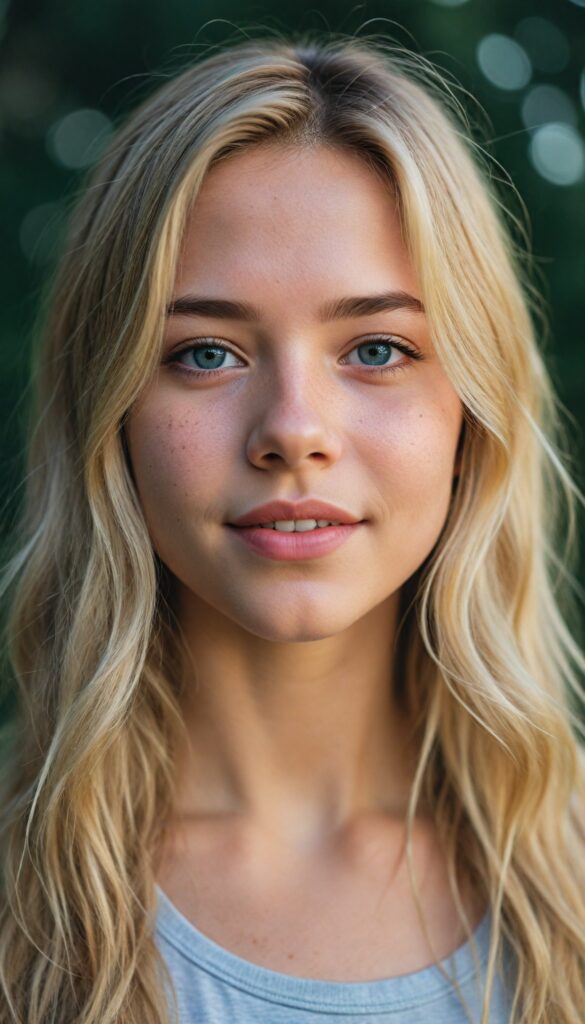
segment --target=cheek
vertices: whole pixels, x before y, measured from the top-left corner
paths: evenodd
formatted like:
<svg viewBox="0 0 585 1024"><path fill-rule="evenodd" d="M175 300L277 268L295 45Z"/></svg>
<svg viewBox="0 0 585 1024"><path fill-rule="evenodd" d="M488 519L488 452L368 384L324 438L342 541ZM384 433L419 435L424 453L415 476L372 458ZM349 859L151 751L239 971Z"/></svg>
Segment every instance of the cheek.
<svg viewBox="0 0 585 1024"><path fill-rule="evenodd" d="M365 463L370 465L373 477L377 480L382 500L392 518L401 516L414 529L426 528L431 534L436 534L442 526L448 510L452 489L456 450L462 420L459 400L424 399L409 400L406 395L390 405L378 405L373 415L363 419L360 424L360 453Z"/></svg>
<svg viewBox="0 0 585 1024"><path fill-rule="evenodd" d="M162 540L172 531L190 526L205 516L205 509L196 503L205 495L212 504L214 492L220 495L228 471L226 449L229 440L215 421L211 427L208 416L194 414L193 409L170 409L167 403L163 408L155 401L142 405L139 411L128 419L126 433L135 482L141 505L153 542L159 553Z"/></svg>

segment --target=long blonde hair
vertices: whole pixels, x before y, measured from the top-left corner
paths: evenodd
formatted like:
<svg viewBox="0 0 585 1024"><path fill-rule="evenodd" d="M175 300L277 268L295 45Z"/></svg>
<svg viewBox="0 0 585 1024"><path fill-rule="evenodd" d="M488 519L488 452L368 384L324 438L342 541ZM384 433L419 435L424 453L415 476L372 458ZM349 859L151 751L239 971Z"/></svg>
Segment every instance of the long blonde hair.
<svg viewBox="0 0 585 1024"><path fill-rule="evenodd" d="M526 1024L580 1024L585 1006L585 770L579 720L584 660L571 620L571 576L565 567L574 545L578 491L564 462L559 409L535 337L544 322L521 221L506 213L489 159L477 143L455 89L428 60L383 40L329 34L325 37L261 38L218 49L165 83L132 114L92 173L76 209L51 293L45 329L33 363L34 390L24 500L13 555L3 571L6 665L18 689L18 714L6 727L1 809L0 1024L162 1024L172 1012L163 987L165 967L153 936L156 864L173 799L174 757L182 724L178 697L179 635L168 572L154 553L135 490L124 440L124 418L159 364L164 311L170 298L186 215L210 166L247 146L265 143L337 146L357 152L393 186L436 350L465 407L461 469L444 530L431 555L404 588L402 624L396 650L401 698L412 720L420 754L408 814L409 832L420 796L434 809L463 926L472 938L461 895L464 884L482 893L494 916L481 1024L487 1024L492 980L506 942L517 964L511 1021Z"/></svg>

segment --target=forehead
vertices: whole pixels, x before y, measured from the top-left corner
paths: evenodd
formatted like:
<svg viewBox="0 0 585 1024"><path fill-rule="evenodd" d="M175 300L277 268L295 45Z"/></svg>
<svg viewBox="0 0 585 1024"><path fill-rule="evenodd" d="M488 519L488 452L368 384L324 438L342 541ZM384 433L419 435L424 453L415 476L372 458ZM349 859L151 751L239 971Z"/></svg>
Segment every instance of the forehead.
<svg viewBox="0 0 585 1024"><path fill-rule="evenodd" d="M180 261L177 288L196 283L216 287L220 279L226 287L276 286L285 280L309 288L317 282L324 288L330 279L333 291L346 286L353 294L361 280L369 288L395 286L416 292L416 282L403 238L398 208L390 186L356 153L322 145L287 147L274 144L252 147L215 165L205 178L187 220Z"/></svg>

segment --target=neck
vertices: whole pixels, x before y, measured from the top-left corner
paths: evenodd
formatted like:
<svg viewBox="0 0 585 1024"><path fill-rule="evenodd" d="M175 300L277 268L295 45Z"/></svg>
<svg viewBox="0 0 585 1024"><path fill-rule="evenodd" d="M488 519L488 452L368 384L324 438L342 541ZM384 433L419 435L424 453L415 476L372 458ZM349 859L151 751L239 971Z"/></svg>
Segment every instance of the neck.
<svg viewBox="0 0 585 1024"><path fill-rule="evenodd" d="M305 642L274 642L249 633L185 590L180 601L180 622L187 644L181 708L186 729L178 760L176 811L181 818L222 814L243 815L271 833L278 832L292 843L305 843L339 831L360 816L374 813L404 817L413 770L409 732L394 700L392 671L397 599L395 594L339 635Z"/></svg>

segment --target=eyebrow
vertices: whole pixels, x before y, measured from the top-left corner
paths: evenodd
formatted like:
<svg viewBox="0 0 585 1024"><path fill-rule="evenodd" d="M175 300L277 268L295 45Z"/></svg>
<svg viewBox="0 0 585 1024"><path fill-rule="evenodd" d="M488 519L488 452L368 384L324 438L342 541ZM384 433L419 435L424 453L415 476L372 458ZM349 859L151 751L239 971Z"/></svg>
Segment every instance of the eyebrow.
<svg viewBox="0 0 585 1024"><path fill-rule="evenodd" d="M399 290L364 296L343 297L326 304L319 312L319 320L324 321L370 315L404 309L421 314L425 312L422 302L405 291ZM261 312L247 302L192 295L186 295L177 298L170 303L166 312L167 317L180 316L202 316L219 319L231 319L252 322L261 321Z"/></svg>

